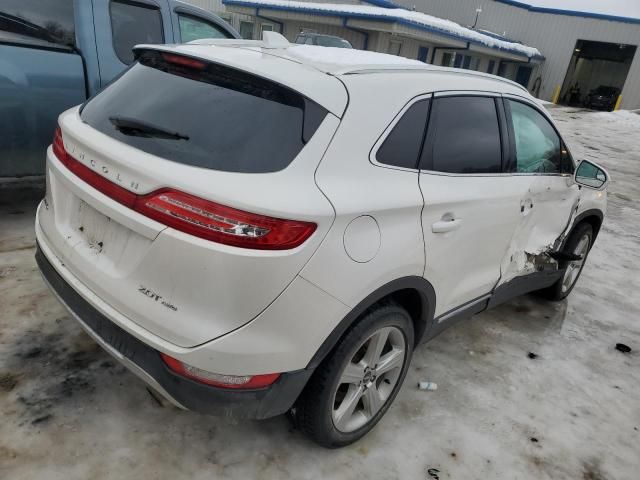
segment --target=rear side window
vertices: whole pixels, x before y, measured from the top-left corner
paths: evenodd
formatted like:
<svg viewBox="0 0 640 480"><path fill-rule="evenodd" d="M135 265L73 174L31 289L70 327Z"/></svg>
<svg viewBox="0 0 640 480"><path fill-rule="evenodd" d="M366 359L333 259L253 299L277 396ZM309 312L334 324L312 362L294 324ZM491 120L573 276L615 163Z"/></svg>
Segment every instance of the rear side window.
<svg viewBox="0 0 640 480"><path fill-rule="evenodd" d="M520 102L507 100L515 141L515 158L516 162L514 171L521 173L561 173L563 169L561 141L559 136L546 118L534 109Z"/></svg>
<svg viewBox="0 0 640 480"><path fill-rule="evenodd" d="M113 44L116 54L121 61L129 66L134 60L133 47L138 44L157 44L164 43L163 25L160 9L149 5L126 0L111 0L110 10Z"/></svg>
<svg viewBox="0 0 640 480"><path fill-rule="evenodd" d="M421 147L425 130L429 106L429 100L425 99L415 103L405 112L400 120L396 124L376 153L376 160L381 163L394 166L413 169L417 167Z"/></svg>
<svg viewBox="0 0 640 480"><path fill-rule="evenodd" d="M428 141L421 158L421 169L449 173L498 173L502 171L502 153L500 131L496 106L494 98L469 96L445 97L434 99L429 126Z"/></svg>
<svg viewBox="0 0 640 480"><path fill-rule="evenodd" d="M230 34L221 27L197 17L189 15L178 14L181 38L183 43L205 38L233 38Z"/></svg>
<svg viewBox="0 0 640 480"><path fill-rule="evenodd" d="M36 44L53 44L71 46L75 46L74 9L73 4L75 0L0 0L0 39L11 41L18 41L27 43L32 42Z"/></svg>
<svg viewBox="0 0 640 480"><path fill-rule="evenodd" d="M182 164L228 172L263 173L279 171L287 167L311 138L327 113L323 108L294 91L262 78L223 66L154 51L141 53L140 60L118 79L86 104L81 113L84 122L111 137L151 154ZM188 67L176 62L192 61L192 65Z"/></svg>

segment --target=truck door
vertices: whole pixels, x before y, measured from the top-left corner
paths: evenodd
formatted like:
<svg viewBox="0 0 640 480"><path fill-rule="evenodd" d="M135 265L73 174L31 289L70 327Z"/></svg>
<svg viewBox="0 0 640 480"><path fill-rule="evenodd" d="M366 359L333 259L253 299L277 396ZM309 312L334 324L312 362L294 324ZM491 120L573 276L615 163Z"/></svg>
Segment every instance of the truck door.
<svg viewBox="0 0 640 480"><path fill-rule="evenodd" d="M96 38L101 77L101 86L103 87L119 74L135 60L132 49L136 44L150 44L173 43L175 40L169 7L167 0L93 0L94 6Z"/></svg>
<svg viewBox="0 0 640 480"><path fill-rule="evenodd" d="M58 115L65 110L84 101L86 93L84 72L82 59L75 49L74 0L61 0L54 2L26 2L22 0L1 0L0 8L0 177L44 174L45 150L51 142Z"/></svg>

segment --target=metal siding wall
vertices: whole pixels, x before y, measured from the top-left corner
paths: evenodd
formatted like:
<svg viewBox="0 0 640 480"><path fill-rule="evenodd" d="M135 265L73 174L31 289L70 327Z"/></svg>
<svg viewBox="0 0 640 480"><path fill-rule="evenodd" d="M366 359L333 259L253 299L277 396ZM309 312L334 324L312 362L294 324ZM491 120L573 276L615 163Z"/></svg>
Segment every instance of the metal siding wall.
<svg viewBox="0 0 640 480"><path fill-rule="evenodd" d="M475 0L395 0L399 4L411 8L415 5L418 11L443 18L447 18L463 25L472 25L475 18L475 10L479 4L483 10L480 15L477 28L489 30L501 34L505 32L508 37L539 49L547 59L534 74L541 76L542 84L540 95L542 99L551 100L556 86L562 85L577 39L638 45L622 94L622 108L632 109L640 108L640 24L634 24L579 17L532 12L509 5L486 0L482 2Z"/></svg>

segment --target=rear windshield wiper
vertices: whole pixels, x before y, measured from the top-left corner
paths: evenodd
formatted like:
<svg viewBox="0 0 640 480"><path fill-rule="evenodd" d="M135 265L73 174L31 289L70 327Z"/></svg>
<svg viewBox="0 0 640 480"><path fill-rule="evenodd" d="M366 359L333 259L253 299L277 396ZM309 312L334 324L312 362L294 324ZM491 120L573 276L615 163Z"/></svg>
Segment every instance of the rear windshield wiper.
<svg viewBox="0 0 640 480"><path fill-rule="evenodd" d="M189 140L189 136L154 125L150 123L135 119L119 116L113 116L108 118L116 129L125 135L145 137L151 137L175 140Z"/></svg>

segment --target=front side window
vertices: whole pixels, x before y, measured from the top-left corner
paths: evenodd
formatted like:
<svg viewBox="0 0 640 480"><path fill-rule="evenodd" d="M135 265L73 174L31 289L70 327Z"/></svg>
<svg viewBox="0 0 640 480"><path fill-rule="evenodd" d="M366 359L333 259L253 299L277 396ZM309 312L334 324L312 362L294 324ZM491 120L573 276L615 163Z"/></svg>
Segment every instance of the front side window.
<svg viewBox="0 0 640 480"><path fill-rule="evenodd" d="M501 139L495 100L488 97L462 96L460 97L442 97L434 100L429 125L428 140L423 151L420 166L424 170L452 173L498 173L502 171L502 154Z"/></svg>
<svg viewBox="0 0 640 480"><path fill-rule="evenodd" d="M45 45L51 44L70 46L75 46L75 28L73 0L59 0L55 1L47 0L0 0L0 39Z"/></svg>
<svg viewBox="0 0 640 480"><path fill-rule="evenodd" d="M515 152L515 166L510 170L521 173L562 173L562 144L560 138L548 120L533 108L517 101L507 100L510 112L511 121L514 134Z"/></svg>
<svg viewBox="0 0 640 480"><path fill-rule="evenodd" d="M230 34L221 27L202 19L190 15L178 14L181 38L183 43L205 38L232 38Z"/></svg>
<svg viewBox="0 0 640 480"><path fill-rule="evenodd" d="M116 54L121 61L129 66L134 60L133 47L138 44L157 44L164 43L163 25L160 9L148 5L124 0L111 0L110 10L113 44Z"/></svg>
<svg viewBox="0 0 640 480"><path fill-rule="evenodd" d="M429 100L425 99L415 103L405 112L400 120L396 124L376 153L376 158L378 162L389 165L412 169L416 168L423 140L429 108Z"/></svg>

